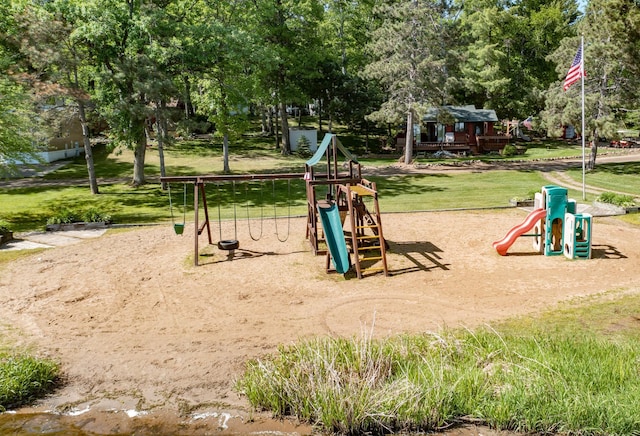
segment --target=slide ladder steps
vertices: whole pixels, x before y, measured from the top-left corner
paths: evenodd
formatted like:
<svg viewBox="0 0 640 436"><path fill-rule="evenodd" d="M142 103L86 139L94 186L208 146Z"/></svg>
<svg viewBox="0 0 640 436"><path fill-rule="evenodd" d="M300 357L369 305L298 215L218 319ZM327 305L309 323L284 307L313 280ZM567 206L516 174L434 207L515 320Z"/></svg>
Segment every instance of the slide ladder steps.
<svg viewBox="0 0 640 436"><path fill-rule="evenodd" d="M363 272L383 271L385 275L389 275L386 258L386 248L382 230L377 193L374 182L366 186L361 184L346 187L346 194L352 231L351 245L354 255L354 261L358 278L362 278ZM362 197L372 197L375 217L367 208ZM362 262L374 262L374 265L364 268ZM365 231L371 231L373 235L365 234ZM373 251L380 252L374 254Z"/></svg>
<svg viewBox="0 0 640 436"><path fill-rule="evenodd" d="M587 258L589 257L590 249L590 243L588 242L576 242L575 245L574 249L574 253L575 257L580 258Z"/></svg>

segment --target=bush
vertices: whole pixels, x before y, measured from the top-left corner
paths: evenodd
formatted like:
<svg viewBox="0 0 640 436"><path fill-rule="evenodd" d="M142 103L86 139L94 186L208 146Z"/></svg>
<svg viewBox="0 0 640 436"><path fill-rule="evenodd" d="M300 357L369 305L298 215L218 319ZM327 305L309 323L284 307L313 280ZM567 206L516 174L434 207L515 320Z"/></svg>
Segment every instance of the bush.
<svg viewBox="0 0 640 436"><path fill-rule="evenodd" d="M628 195L618 194L610 192L603 192L597 199L597 201L622 207L626 207L635 206L634 198Z"/></svg>
<svg viewBox="0 0 640 436"><path fill-rule="evenodd" d="M76 222L111 222L111 216L98 208L92 207L85 210L74 210L64 207L62 208L54 209L53 213L54 214L47 219L47 224L68 224Z"/></svg>
<svg viewBox="0 0 640 436"><path fill-rule="evenodd" d="M518 153L517 147L511 144L507 144L503 149L501 154L506 157L511 157L517 155Z"/></svg>
<svg viewBox="0 0 640 436"><path fill-rule="evenodd" d="M9 233L12 231L9 226L9 223L5 221L0 219L0 234L4 234Z"/></svg>
<svg viewBox="0 0 640 436"><path fill-rule="evenodd" d="M87 222L111 222L111 215L107 214L97 208L90 208L83 212L82 217L82 221Z"/></svg>
<svg viewBox="0 0 640 436"><path fill-rule="evenodd" d="M53 215L47 219L47 224L67 224L79 221L78 214L75 212L67 208L61 208L54 210Z"/></svg>
<svg viewBox="0 0 640 436"><path fill-rule="evenodd" d="M212 124L205 119L193 119L183 120L178 123L176 127L176 134L182 137L186 138L196 134L202 134L207 133L211 130Z"/></svg>
<svg viewBox="0 0 640 436"><path fill-rule="evenodd" d="M297 146L296 154L301 157L305 158L313 156L312 155L312 153L310 149L310 143L309 139L305 136L303 135L298 139Z"/></svg>

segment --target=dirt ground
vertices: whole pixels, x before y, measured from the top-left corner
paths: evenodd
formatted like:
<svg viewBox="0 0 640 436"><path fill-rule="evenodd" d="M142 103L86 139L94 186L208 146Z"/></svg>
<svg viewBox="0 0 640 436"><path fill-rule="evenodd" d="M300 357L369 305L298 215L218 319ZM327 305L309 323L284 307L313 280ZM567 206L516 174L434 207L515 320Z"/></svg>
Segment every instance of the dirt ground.
<svg viewBox="0 0 640 436"><path fill-rule="evenodd" d="M272 218L264 221L263 237L258 241L251 240L246 222L238 224L240 247L231 259L200 236L201 266L193 266L193 227L188 225L183 236L175 235L170 225L109 232L99 238L64 247L45 250L15 262L0 271L0 328L21 343L30 345L61 362L65 383L57 392L25 412L49 410L73 415L83 431L105 434L132 433L139 425L162 432L192 434L268 432L309 433L311 428L288 422L269 421L267 415L252 413L246 400L233 391L234 381L241 374L246 361L277 350L277 346L317 335L357 336L372 328L377 338L404 332L422 332L457 326L475 326L518 315L539 312L575 298L609 292L640 293L640 230L611 217L596 218L593 227L593 259L572 261L561 257L546 257L534 253L530 238L520 238L503 258L490 245L523 220L527 212L518 208L499 211L438 212L382 215L383 230L391 248L388 254L389 278L377 273L363 279L324 273L325 257L313 255L305 236L305 219L292 218L286 243L287 218L279 219L277 236ZM253 222L252 233L257 235L260 222Z"/></svg>

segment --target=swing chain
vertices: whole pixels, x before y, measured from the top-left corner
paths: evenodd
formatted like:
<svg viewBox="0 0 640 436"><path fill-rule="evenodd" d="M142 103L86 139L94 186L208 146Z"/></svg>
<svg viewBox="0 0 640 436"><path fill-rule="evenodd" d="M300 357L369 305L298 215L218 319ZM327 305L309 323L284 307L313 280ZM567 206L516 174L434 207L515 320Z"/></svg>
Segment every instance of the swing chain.
<svg viewBox="0 0 640 436"><path fill-rule="evenodd" d="M169 202L172 224L176 233L181 235L183 233L186 221L186 199L187 201L186 183L183 184L183 188L184 192L183 197L183 218L182 223L176 223L174 214L173 210L173 206L171 190L171 185L170 183L167 185L168 189Z"/></svg>
<svg viewBox="0 0 640 436"><path fill-rule="evenodd" d="M245 183L246 212L248 230L250 236L253 241L259 241L263 234L264 209L263 196L263 184L261 180L260 183L260 234L256 237L254 236L251 229L251 223L249 215L249 183Z"/></svg>
<svg viewBox="0 0 640 436"><path fill-rule="evenodd" d="M236 184L233 180L233 206L234 232L234 240L222 240L222 229L221 210L222 196L219 183L216 183L217 190L218 196L218 217L219 237L219 241L218 246L223 249L231 250L237 248L238 248L237 233L237 221L236 198Z"/></svg>
<svg viewBox="0 0 640 436"><path fill-rule="evenodd" d="M290 179L287 179L288 187L288 212L287 231L286 235L283 240L279 235L278 226L278 220L276 208L275 182L275 181L275 178L272 182L272 188L273 200L274 212L275 232L277 239L281 242L287 242L290 232L291 210L291 203L290 199L291 195L291 186Z"/></svg>

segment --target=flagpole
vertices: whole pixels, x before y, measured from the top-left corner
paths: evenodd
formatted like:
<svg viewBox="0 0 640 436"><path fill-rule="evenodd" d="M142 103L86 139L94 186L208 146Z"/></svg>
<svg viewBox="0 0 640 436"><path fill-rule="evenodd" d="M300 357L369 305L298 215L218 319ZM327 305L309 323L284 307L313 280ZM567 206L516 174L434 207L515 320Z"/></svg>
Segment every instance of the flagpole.
<svg viewBox="0 0 640 436"><path fill-rule="evenodd" d="M585 113L585 79L584 60L585 56L584 49L584 37L582 34L581 39L581 54L582 52L581 61L581 87L582 109L582 176L582 197L583 201L586 200L585 177Z"/></svg>

